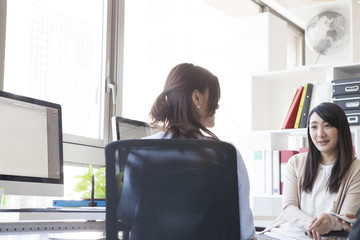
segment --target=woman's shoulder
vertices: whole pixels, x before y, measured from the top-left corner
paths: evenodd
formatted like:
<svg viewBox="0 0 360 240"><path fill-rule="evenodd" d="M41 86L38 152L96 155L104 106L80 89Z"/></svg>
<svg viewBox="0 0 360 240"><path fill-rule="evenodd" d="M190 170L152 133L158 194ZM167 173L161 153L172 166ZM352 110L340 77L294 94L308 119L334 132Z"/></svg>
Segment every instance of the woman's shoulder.
<svg viewBox="0 0 360 240"><path fill-rule="evenodd" d="M300 166L304 166L306 161L307 155L306 151L305 153L299 153L294 155L290 158L288 162L292 165L296 166L296 167Z"/></svg>
<svg viewBox="0 0 360 240"><path fill-rule="evenodd" d="M357 171L358 170L360 170L360 160L357 158L355 158L351 167L352 168Z"/></svg>
<svg viewBox="0 0 360 240"><path fill-rule="evenodd" d="M305 153L298 153L292 156L289 160L297 162L302 162L306 160L307 156L307 152L303 152Z"/></svg>
<svg viewBox="0 0 360 240"><path fill-rule="evenodd" d="M349 169L349 178L354 178L359 179L360 177L360 160L356 158L355 158Z"/></svg>
<svg viewBox="0 0 360 240"><path fill-rule="evenodd" d="M161 131L159 132L158 132L152 135L148 136L147 136L141 139L160 139L164 138L165 132Z"/></svg>

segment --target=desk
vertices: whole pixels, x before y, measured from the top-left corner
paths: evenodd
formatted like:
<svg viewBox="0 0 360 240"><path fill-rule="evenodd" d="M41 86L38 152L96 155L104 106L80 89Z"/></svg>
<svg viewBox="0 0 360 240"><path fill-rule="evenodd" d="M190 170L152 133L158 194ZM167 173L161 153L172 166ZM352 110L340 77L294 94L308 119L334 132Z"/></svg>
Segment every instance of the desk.
<svg viewBox="0 0 360 240"><path fill-rule="evenodd" d="M11 239L53 239L60 238L55 236L61 236L61 238L65 239L65 233L71 232L73 233L77 232L78 234L72 235L74 236L78 235L79 240L85 235L90 235L89 232L93 232L90 234L96 238L91 238L92 239L104 239L105 233L105 221L72 220L66 221L50 221L29 221L7 222L0 222L0 239L6 239L11 237ZM86 237L81 239L90 239L90 238Z"/></svg>
<svg viewBox="0 0 360 240"><path fill-rule="evenodd" d="M106 211L105 208L22 208L18 209L0 209L0 222L5 221L19 221L56 220L82 219L83 220L105 220L105 215Z"/></svg>
<svg viewBox="0 0 360 240"><path fill-rule="evenodd" d="M34 209L0 209L0 240L7 239L31 239L35 240L52 239L105 239L105 231L106 227L105 216L105 209L98 210L84 209ZM120 223L119 227L125 232L124 236L128 236L128 232ZM67 237L67 236L65 236L71 232L71 236Z"/></svg>

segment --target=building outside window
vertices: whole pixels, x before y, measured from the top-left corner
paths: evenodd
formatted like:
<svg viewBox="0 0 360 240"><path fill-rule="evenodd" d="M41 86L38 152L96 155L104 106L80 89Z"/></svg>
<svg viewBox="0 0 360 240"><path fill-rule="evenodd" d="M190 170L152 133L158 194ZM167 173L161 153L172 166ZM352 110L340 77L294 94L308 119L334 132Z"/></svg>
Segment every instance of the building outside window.
<svg viewBox="0 0 360 240"><path fill-rule="evenodd" d="M6 37L4 81L4 91L27 96L61 104L63 112L63 133L98 139L103 139L104 105L104 78L105 46L104 42L106 30L106 1L100 0L57 0L53 1L37 0L12 0L7 2Z"/></svg>
<svg viewBox="0 0 360 240"><path fill-rule="evenodd" d="M108 9L112 2L107 0L54 0L50 1L44 0L17 0L5 1L1 0L1 6L6 6L6 24L4 64L2 90L16 94L52 102L59 103L62 107L62 117L64 142L73 143L101 148L108 142L107 135L109 131L106 116L110 116L112 111L106 103L105 75L107 46L107 38L110 26L108 24ZM88 163L81 162L77 163L71 163L65 162L64 170L65 186L65 195L71 193L76 181L73 177L82 173L84 169L88 167Z"/></svg>

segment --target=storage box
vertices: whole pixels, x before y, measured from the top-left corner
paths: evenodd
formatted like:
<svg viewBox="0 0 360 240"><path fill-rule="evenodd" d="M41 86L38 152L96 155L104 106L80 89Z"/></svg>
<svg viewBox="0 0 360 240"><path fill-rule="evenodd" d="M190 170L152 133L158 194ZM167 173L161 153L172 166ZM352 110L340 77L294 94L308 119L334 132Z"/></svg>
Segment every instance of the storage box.
<svg viewBox="0 0 360 240"><path fill-rule="evenodd" d="M349 125L360 125L360 110L348 110L350 111L345 111L345 115L346 114Z"/></svg>
<svg viewBox="0 0 360 240"><path fill-rule="evenodd" d="M353 95L347 95L333 96L336 98L333 98L333 103L334 103L341 107L344 111L351 110L360 110L360 94L357 94Z"/></svg>
<svg viewBox="0 0 360 240"><path fill-rule="evenodd" d="M333 97L341 95L349 95L360 94L360 78L354 78L352 79L333 80L332 83L332 93Z"/></svg>

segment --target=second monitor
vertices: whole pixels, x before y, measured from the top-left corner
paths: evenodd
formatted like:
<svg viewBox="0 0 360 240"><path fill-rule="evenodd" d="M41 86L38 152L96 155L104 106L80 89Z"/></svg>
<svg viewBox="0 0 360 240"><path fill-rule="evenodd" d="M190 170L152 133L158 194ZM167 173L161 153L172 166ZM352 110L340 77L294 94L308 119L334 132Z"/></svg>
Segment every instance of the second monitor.
<svg viewBox="0 0 360 240"><path fill-rule="evenodd" d="M154 134L159 131L157 128L153 127L148 124L144 122L130 119L117 116L112 117L112 135L113 141L119 140L130 139L140 139L147 136Z"/></svg>

